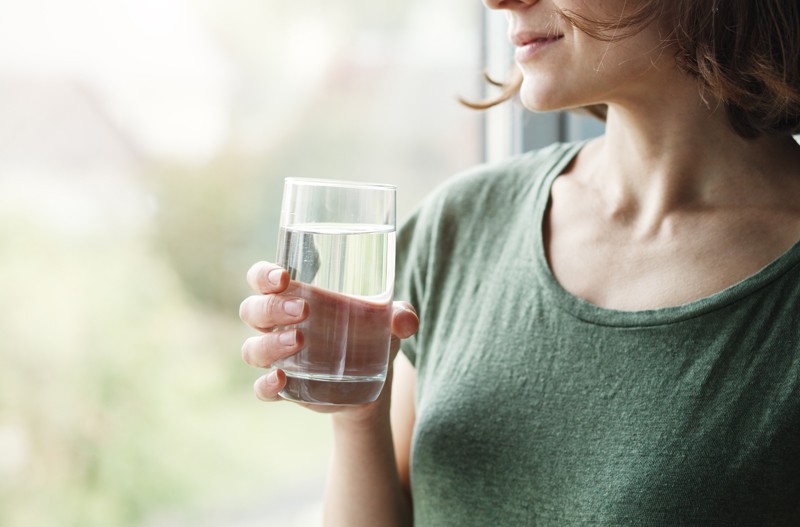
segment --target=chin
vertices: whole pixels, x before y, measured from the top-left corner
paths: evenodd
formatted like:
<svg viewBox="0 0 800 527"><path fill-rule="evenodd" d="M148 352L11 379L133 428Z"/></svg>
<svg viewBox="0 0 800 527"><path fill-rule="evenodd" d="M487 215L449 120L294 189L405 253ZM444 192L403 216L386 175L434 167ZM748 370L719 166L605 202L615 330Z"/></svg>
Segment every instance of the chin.
<svg viewBox="0 0 800 527"><path fill-rule="evenodd" d="M521 91L520 96L520 101L524 108L531 111L540 113L561 110L569 108L570 105L561 103L549 97L544 97L527 94Z"/></svg>
<svg viewBox="0 0 800 527"><path fill-rule="evenodd" d="M519 95L520 101L525 108L531 111L538 112L545 112L561 110L576 106L575 101L569 101L566 97L564 91L552 86L548 86L540 80L526 79L521 86Z"/></svg>

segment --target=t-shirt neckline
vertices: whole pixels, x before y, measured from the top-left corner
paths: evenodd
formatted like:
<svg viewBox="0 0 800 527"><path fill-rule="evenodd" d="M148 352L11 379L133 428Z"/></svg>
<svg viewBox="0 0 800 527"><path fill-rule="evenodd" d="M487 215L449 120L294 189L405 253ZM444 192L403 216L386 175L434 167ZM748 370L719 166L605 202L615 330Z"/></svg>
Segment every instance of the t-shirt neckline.
<svg viewBox="0 0 800 527"><path fill-rule="evenodd" d="M552 186L556 178L560 176L588 141L561 144L562 153L540 181L540 186L534 194L536 201L534 206L536 231L534 248L536 269L540 284L547 292L550 298L557 306L578 319L598 325L626 327L638 327L669 324L698 317L725 307L741 300L766 286L800 263L800 240L780 256L763 268L752 275L712 295L681 305L662 308L633 311L616 310L595 305L565 290L553 275L546 257L544 239L544 222L550 199Z"/></svg>

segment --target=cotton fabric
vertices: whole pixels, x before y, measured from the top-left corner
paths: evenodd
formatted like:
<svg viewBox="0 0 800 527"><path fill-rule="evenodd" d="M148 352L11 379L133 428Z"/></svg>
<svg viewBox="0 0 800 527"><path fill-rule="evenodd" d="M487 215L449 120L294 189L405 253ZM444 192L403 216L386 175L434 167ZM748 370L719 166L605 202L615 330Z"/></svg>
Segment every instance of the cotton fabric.
<svg viewBox="0 0 800 527"><path fill-rule="evenodd" d="M402 344L417 373L416 422L412 443L411 479L416 527L473 526L722 526L800 525L800 337L798 307L800 296L800 244L759 272L715 295L682 306L634 312L606 310L568 294L553 277L544 254L542 228L552 183L584 144L559 144L461 174L440 188L408 219L398 235L398 276L396 298L412 302L421 315L418 334Z"/></svg>

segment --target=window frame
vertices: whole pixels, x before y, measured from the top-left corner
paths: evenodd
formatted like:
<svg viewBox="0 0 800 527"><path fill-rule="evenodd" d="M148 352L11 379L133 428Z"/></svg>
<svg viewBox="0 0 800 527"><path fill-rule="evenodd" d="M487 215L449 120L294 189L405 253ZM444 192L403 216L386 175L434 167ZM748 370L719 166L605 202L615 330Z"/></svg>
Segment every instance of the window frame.
<svg viewBox="0 0 800 527"><path fill-rule="evenodd" d="M535 113L525 109L516 97L514 100L485 111L482 130L483 160L490 163L556 142L568 142L581 140L602 135L605 129L604 123L590 116L564 111L541 113ZM482 62L486 72L491 78L502 81L509 78L513 61L513 47L508 38L508 22L503 12L486 9L481 5L481 18ZM488 98L497 94L497 89L484 83L483 97Z"/></svg>

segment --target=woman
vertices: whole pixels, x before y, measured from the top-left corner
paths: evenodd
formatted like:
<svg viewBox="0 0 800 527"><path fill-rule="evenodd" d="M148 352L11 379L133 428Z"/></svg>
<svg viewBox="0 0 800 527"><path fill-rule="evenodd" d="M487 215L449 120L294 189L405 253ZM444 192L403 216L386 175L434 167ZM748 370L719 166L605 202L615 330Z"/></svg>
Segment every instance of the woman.
<svg viewBox="0 0 800 527"><path fill-rule="evenodd" d="M399 234L398 297L411 303L395 305L393 353L403 346L380 400L362 407L337 408L332 417L336 439L324 514L330 525L779 525L800 525L800 243L800 149L790 135L800 130L800 4L795 0L666 1L485 0L487 7L506 11L522 84L510 87L532 111L586 107L606 114L606 135L588 142L555 145L490 167L480 167L449 182L418 209ZM285 272L263 261L249 270L249 281L258 294L242 303L242 320L261 330L303 319L308 309L278 295L289 283ZM244 343L245 361L261 368L297 350L296 340L281 346L278 336L269 333ZM286 378L275 370L255 383L259 398L274 401Z"/></svg>

